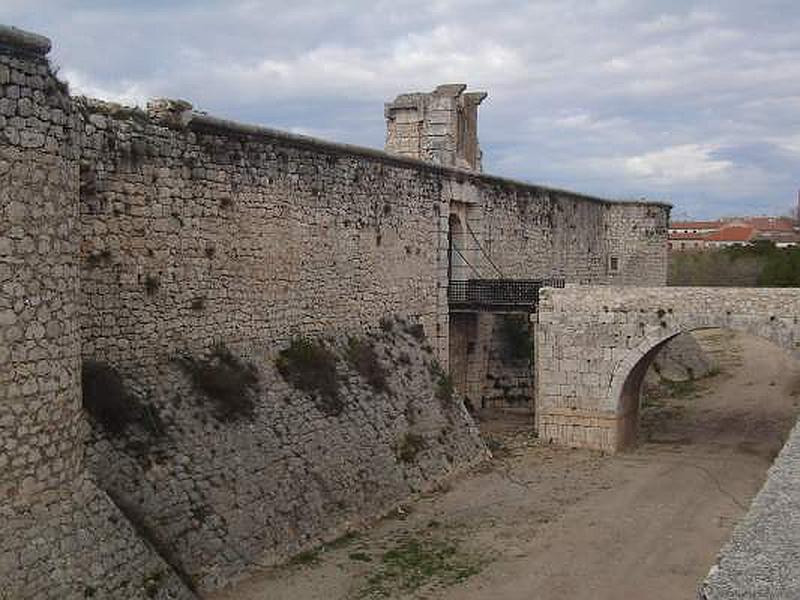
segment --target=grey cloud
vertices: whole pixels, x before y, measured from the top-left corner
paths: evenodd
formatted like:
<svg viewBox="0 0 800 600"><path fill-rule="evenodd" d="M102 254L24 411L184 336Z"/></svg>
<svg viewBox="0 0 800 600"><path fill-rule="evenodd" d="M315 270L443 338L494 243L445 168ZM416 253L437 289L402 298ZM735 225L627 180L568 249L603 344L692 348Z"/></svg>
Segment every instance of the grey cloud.
<svg viewBox="0 0 800 600"><path fill-rule="evenodd" d="M4 0L4 20L45 33L54 38L54 59L84 89L116 97L181 96L218 115L380 147L383 142L382 102L403 91L429 89L444 81L464 81L491 94L481 110L481 137L487 169L500 174L613 197L652 197L673 201L679 210L705 217L720 213L781 210L793 202L797 182L800 120L800 10L794 2L726 0L551 0L538 2L474 0L344 1L267 2L254 0L157 2L153 0L23 2Z"/></svg>

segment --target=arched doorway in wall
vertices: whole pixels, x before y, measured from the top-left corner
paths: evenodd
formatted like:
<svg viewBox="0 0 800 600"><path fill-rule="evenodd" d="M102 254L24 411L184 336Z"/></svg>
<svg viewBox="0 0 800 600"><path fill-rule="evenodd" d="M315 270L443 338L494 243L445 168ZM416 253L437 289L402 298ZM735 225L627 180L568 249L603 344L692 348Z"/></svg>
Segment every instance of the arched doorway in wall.
<svg viewBox="0 0 800 600"><path fill-rule="evenodd" d="M777 430L781 436L788 434L800 406L800 361L794 348L786 346L786 339L763 330L756 333L747 330L698 327L669 332L658 339L648 339L630 352L629 358L622 362L612 382L609 400L615 400L617 420L617 449L624 450L637 446L642 441L642 416L655 407L643 405L645 379L658 354L682 333L694 332L705 350L727 357L724 364L716 366L711 377L695 378L690 375L688 382L667 382L663 408L685 412L684 417L709 423L684 422L681 427L675 426L672 437L677 440L702 434L702 427L709 428L709 436L725 434L726 426L732 434L740 429L751 433L748 428L754 423L764 427L764 434ZM779 387L786 384L786 372L794 373L796 388L790 393ZM772 378L776 387L765 387L764 377ZM649 381L661 376L651 371ZM726 405L726 394L731 401Z"/></svg>
<svg viewBox="0 0 800 600"><path fill-rule="evenodd" d="M464 225L457 214L450 214L449 219L448 242L448 281L466 281L470 276L470 267L467 252L466 234Z"/></svg>

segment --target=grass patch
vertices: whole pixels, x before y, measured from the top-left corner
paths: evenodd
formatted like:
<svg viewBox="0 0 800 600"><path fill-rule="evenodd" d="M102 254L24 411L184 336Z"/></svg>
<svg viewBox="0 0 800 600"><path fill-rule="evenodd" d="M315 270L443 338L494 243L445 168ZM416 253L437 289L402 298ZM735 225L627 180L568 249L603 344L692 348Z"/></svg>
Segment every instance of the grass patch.
<svg viewBox="0 0 800 600"><path fill-rule="evenodd" d="M195 389L201 393L203 397L211 401L214 415L221 421L232 421L245 417L251 417L255 407L255 399L259 382L258 371L254 365L240 359L222 344L216 344L206 358L182 357L179 362L190 377Z"/></svg>
<svg viewBox="0 0 800 600"><path fill-rule="evenodd" d="M360 338L349 338L345 353L345 357L349 365L377 392L384 392L388 390L387 375L387 371L380 361L373 344Z"/></svg>
<svg viewBox="0 0 800 600"><path fill-rule="evenodd" d="M424 450L427 446L426 440L423 436L408 432L395 444L395 455L402 463L410 463L415 460L420 451Z"/></svg>
<svg viewBox="0 0 800 600"><path fill-rule="evenodd" d="M290 559L289 564L293 566L309 566L318 564L322 561L320 556L322 548L321 547L301 552Z"/></svg>
<svg viewBox="0 0 800 600"><path fill-rule="evenodd" d="M289 347L281 351L275 361L276 368L285 381L301 391L309 394L323 413L330 416L336 416L342 413L344 406L340 393L340 383L336 368L336 355L321 342L309 339L298 335L291 340Z"/></svg>
<svg viewBox="0 0 800 600"><path fill-rule="evenodd" d="M435 396L443 405L452 402L455 391L454 385L452 379L441 367L437 360L432 360L429 366L430 371L435 383Z"/></svg>
<svg viewBox="0 0 800 600"><path fill-rule="evenodd" d="M345 533L337 538L323 545L324 549L329 550L334 550L342 548L347 546L357 539L359 537L359 533L350 531Z"/></svg>
<svg viewBox="0 0 800 600"><path fill-rule="evenodd" d="M667 396L675 399L690 398L697 397L700 391L698 386L694 380L676 381L662 380L662 385L665 387Z"/></svg>
<svg viewBox="0 0 800 600"><path fill-rule="evenodd" d="M423 587L431 585L446 586L459 583L480 572L481 568L480 562L460 551L456 542L447 540L410 538L400 540L395 546L383 554L378 570L368 577L366 584L357 597L363 599L388 598L396 591L411 595Z"/></svg>
<svg viewBox="0 0 800 600"><path fill-rule="evenodd" d="M138 398L127 390L119 373L111 366L103 362L89 360L82 363L81 378L83 407L93 420L109 433L119 435L132 425L137 425L147 434L159 437L164 433L164 425L155 409L151 406L143 404Z"/></svg>
<svg viewBox="0 0 800 600"><path fill-rule="evenodd" d="M361 551L355 551L357 552L352 552L347 556L351 560L361 562L372 562L372 557L365 552Z"/></svg>

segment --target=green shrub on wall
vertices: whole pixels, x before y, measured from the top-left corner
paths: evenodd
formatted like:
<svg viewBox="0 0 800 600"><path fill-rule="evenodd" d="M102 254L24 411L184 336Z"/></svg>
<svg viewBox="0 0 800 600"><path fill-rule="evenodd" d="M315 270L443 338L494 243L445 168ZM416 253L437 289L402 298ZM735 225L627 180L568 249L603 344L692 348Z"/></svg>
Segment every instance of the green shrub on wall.
<svg viewBox="0 0 800 600"><path fill-rule="evenodd" d="M100 361L88 360L83 362L81 371L82 401L83 407L95 423L111 434L119 435L132 425L137 425L148 434L159 436L164 433L164 426L158 414L153 407L142 403L137 396L129 392L118 372L112 366Z"/></svg>
<svg viewBox="0 0 800 600"><path fill-rule="evenodd" d="M215 345L208 356L200 358L188 356L181 357L180 364L190 377L195 389L201 393L201 397L209 400L212 404L214 414L220 421L231 421L252 416L254 409L259 383L258 371L253 364L243 361L222 344Z"/></svg>
<svg viewBox="0 0 800 600"><path fill-rule="evenodd" d="M278 371L285 380L296 388L310 395L322 412L330 416L335 416L341 413L344 407L340 392L340 383L336 367L337 360L335 354L320 341L314 340L301 336L297 336L291 339L289 347L281 351L275 361L275 365Z"/></svg>
<svg viewBox="0 0 800 600"><path fill-rule="evenodd" d="M377 392L382 392L387 391L388 387L387 376L387 370L382 364L372 343L360 338L350 337L348 341L347 347L345 351L345 356L349 365Z"/></svg>

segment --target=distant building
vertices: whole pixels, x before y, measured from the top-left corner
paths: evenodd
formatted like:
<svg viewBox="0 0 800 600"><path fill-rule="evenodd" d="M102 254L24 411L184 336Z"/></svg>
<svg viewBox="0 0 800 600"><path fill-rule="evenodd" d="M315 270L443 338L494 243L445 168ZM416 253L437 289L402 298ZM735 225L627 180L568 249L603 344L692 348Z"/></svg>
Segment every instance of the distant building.
<svg viewBox="0 0 800 600"><path fill-rule="evenodd" d="M757 235L757 229L750 225L736 223L734 224L725 225L716 231L706 235L704 242L706 248L715 248L748 245L754 241Z"/></svg>
<svg viewBox="0 0 800 600"><path fill-rule="evenodd" d="M694 234L707 234L716 231L722 227L723 221L679 221L671 222L669 226L669 233Z"/></svg>
<svg viewBox="0 0 800 600"><path fill-rule="evenodd" d="M770 241L778 247L800 246L800 230L796 221L788 217L755 216L757 217L739 217L708 221L675 221L670 224L668 234L668 243L670 251L694 251L712 248L749 245L756 241Z"/></svg>

